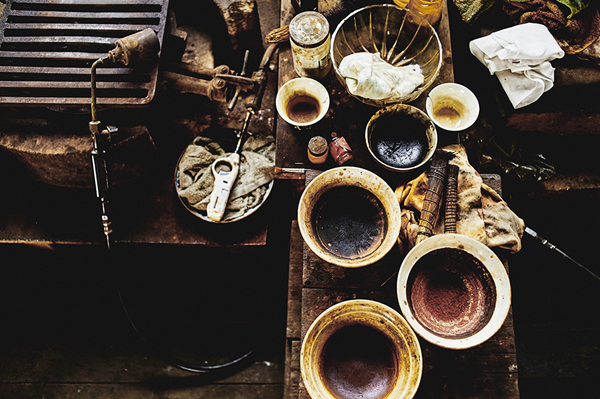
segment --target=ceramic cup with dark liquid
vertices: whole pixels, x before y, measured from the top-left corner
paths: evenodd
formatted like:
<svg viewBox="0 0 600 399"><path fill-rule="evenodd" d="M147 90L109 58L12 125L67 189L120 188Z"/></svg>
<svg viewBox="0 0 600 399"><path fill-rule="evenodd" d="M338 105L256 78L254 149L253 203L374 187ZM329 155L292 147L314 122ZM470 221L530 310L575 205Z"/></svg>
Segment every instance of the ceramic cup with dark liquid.
<svg viewBox="0 0 600 399"><path fill-rule="evenodd" d="M279 114L286 122L298 129L305 129L309 128L321 120L325 115L329 108L330 100L329 95L325 87L319 82L311 78L302 78L291 79L280 88L276 97L276 107Z"/></svg>

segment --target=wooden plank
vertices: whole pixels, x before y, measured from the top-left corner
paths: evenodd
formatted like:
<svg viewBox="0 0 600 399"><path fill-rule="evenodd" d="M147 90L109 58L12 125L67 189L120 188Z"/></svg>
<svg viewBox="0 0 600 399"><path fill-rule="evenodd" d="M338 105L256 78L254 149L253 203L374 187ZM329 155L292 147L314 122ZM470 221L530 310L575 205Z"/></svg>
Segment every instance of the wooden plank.
<svg viewBox="0 0 600 399"><path fill-rule="evenodd" d="M289 272L288 279L288 298L286 338L291 338L300 339L300 334L301 297L302 277L303 253L303 240L298 228L298 222L294 220L291 227L290 240Z"/></svg>

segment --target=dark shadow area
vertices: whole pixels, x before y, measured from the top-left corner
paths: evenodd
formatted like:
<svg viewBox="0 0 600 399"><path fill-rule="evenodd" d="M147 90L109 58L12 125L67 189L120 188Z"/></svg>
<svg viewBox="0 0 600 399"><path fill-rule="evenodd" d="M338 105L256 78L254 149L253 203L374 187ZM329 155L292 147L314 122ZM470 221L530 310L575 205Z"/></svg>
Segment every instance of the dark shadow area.
<svg viewBox="0 0 600 399"><path fill-rule="evenodd" d="M600 314L600 282L555 251L551 250L530 236L524 235L520 252L509 257L511 289L519 372L519 388L522 399L545 398L595 398L600 387ZM555 168L558 175L594 174L599 172L596 153L598 135L569 133L569 126L563 126L565 134L553 134L511 131L505 128L507 117L513 113L585 109L593 109L595 103L586 94L590 88L574 87L555 88L544 94L540 101L519 111L512 108L496 77L470 53L468 43L486 31L482 28L510 26L502 14L501 1L497 3L474 24L469 25L461 21L455 6L449 4L455 80L471 88L479 98L482 111L486 112L490 129L507 149L515 145L524 157L541 152ZM470 160L480 173L501 173L503 188L503 196L515 213L524 219L526 225L598 275L600 271L596 249L596 227L600 221L598 202L600 191L596 189L549 191L540 183L522 181L512 176L507 176L496 164L481 165L470 155ZM584 62L568 56L554 65L560 67L579 65Z"/></svg>

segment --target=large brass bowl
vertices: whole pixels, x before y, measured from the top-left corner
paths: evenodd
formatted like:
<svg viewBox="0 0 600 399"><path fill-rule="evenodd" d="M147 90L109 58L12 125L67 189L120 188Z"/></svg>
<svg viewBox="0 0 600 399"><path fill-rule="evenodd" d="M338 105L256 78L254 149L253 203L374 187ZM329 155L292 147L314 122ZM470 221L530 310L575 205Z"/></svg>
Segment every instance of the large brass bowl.
<svg viewBox="0 0 600 399"><path fill-rule="evenodd" d="M434 82L440 71L442 64L442 46L436 31L425 19L409 10L392 4L369 5L351 13L338 24L332 36L331 57L334 70L338 79L344 87L348 89L346 81L340 72L339 66L343 58L351 54L361 52L380 53L381 57L390 64L396 66L411 66L419 72L424 75L424 82L411 93L403 97L395 97L383 100L375 100L358 96L353 97L367 104L379 107L399 103L407 103L415 100Z"/></svg>
<svg viewBox="0 0 600 399"><path fill-rule="evenodd" d="M423 365L421 349L417 336L399 313L388 306L375 301L357 299L339 303L324 311L312 324L306 334L302 344L300 358L301 372L304 384L312 399L344 399L357 398L380 399L410 399L415 395L420 383Z"/></svg>

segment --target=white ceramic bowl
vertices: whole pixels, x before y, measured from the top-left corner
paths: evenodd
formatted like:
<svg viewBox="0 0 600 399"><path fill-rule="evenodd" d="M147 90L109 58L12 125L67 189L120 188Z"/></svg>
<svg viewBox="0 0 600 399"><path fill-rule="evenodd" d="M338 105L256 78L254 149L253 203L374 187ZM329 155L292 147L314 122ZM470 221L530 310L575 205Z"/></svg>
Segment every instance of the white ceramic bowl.
<svg viewBox="0 0 600 399"><path fill-rule="evenodd" d="M460 234L440 234L425 239L410 250L401 265L397 282L397 292L400 308L404 316L416 333L431 343L449 349L464 349L476 346L486 341L498 331L504 322L510 308L511 298L510 282L504 265L491 249L475 239Z"/></svg>
<svg viewBox="0 0 600 399"><path fill-rule="evenodd" d="M462 131L472 126L478 118L480 108L477 98L471 90L464 86L456 83L443 83L433 88L430 92L426 101L426 109L427 113L433 122L442 129L449 131Z"/></svg>
<svg viewBox="0 0 600 399"><path fill-rule="evenodd" d="M299 77L288 81L280 88L276 96L276 108L278 113L286 122L299 129L307 129L321 120L325 115L329 109L330 103L330 98L327 89L319 82L311 78Z"/></svg>

